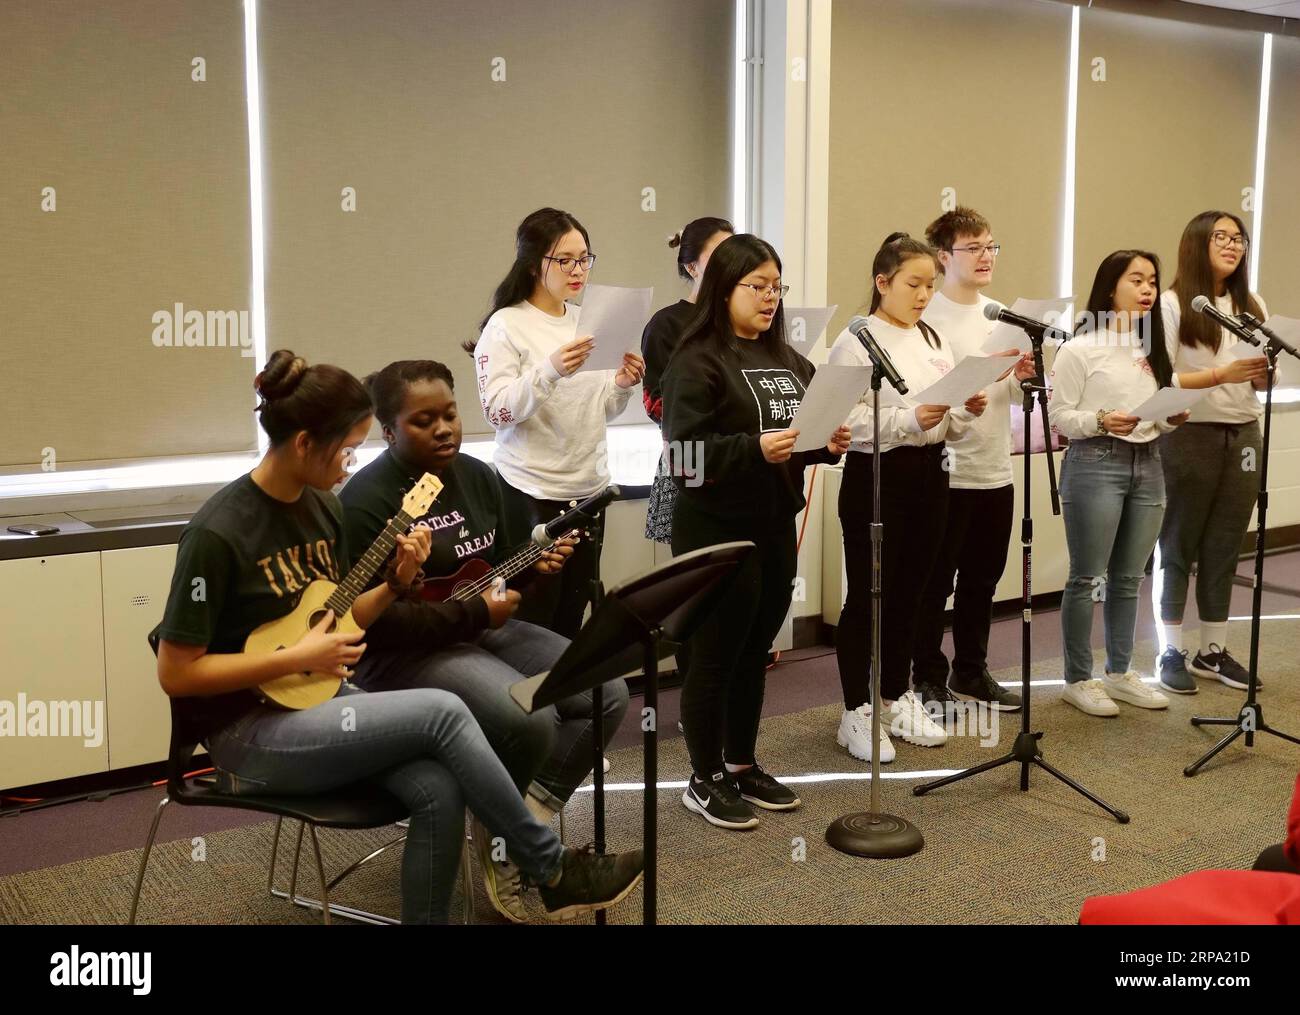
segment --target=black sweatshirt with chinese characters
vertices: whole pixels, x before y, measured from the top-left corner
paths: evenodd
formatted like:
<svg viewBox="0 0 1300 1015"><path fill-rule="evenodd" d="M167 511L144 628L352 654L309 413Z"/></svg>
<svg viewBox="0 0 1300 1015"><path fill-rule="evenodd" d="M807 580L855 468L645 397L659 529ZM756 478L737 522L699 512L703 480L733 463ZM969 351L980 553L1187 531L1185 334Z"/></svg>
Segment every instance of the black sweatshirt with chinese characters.
<svg viewBox="0 0 1300 1015"><path fill-rule="evenodd" d="M788 429L816 369L806 358L792 351L793 366L786 366L759 341L735 338L726 346L706 336L685 341L675 350L663 380L663 427L681 496L694 507L718 516L741 516L756 520L779 520L795 514L804 507L803 472L807 465L838 462L840 457L825 449L794 454L786 463L774 464L765 461L760 445L760 434Z"/></svg>

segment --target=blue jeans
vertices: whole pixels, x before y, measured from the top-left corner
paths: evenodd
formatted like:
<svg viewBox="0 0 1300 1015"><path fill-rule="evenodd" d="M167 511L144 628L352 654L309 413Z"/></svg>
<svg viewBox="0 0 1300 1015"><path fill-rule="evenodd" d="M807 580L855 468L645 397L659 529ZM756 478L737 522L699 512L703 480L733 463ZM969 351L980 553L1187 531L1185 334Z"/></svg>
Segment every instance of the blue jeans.
<svg viewBox="0 0 1300 1015"><path fill-rule="evenodd" d="M568 697L528 715L510 698L509 687L526 677L550 670L569 644L569 640L549 630L513 618L497 629L486 630L472 643L461 643L433 653L418 650L374 652L369 649L357 666L355 682L370 691L426 687L451 691L465 702L518 787L558 811L592 770L594 756L592 695L590 691ZM603 747L613 738L629 705L626 681L618 679L602 685Z"/></svg>
<svg viewBox="0 0 1300 1015"><path fill-rule="evenodd" d="M261 706L209 737L210 754L224 790L250 794L318 794L367 780L397 796L410 808L410 823L401 866L402 922L407 923L446 922L461 849L465 840L464 811L467 805L486 826L505 840L511 858L536 881L547 880L558 872L564 847L551 830L533 817L466 705L447 691L420 689L368 694L346 683L334 700L310 709L288 712Z"/></svg>
<svg viewBox="0 0 1300 1015"><path fill-rule="evenodd" d="M1070 683L1092 679L1091 633L1095 603L1102 602L1107 672L1121 674L1127 671L1131 662L1140 585L1157 538L1165 508L1164 479L1157 442L1138 444L1107 436L1071 441L1064 458L1060 490L1069 555L1069 576L1062 596L1061 615L1066 681Z"/></svg>

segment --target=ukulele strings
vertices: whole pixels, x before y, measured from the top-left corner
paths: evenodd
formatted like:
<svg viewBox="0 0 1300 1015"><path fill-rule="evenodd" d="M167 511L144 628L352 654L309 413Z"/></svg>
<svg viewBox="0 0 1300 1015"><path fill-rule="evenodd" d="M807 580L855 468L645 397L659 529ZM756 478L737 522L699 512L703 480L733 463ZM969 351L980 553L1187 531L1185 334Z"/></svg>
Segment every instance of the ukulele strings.
<svg viewBox="0 0 1300 1015"><path fill-rule="evenodd" d="M533 564L546 549L530 543L526 548L505 561L489 574L453 593L452 600L463 601L488 590L501 578L509 579ZM570 531L560 538L566 538L578 530Z"/></svg>

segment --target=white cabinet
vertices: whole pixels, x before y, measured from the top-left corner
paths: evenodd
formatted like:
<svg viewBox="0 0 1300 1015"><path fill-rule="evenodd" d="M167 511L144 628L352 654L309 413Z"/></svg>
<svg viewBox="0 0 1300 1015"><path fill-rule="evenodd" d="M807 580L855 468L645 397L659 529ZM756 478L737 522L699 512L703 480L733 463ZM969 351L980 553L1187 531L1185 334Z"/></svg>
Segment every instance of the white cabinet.
<svg viewBox="0 0 1300 1015"><path fill-rule="evenodd" d="M0 788L9 788L105 771L109 768L100 559L99 552L0 561L0 707Z"/></svg>
<svg viewBox="0 0 1300 1015"><path fill-rule="evenodd" d="M156 546L104 551L101 556L105 670L109 731L109 768L117 769L163 761L167 758L170 732L170 704L156 677L156 660L147 643L147 635L163 616L176 554L176 545Z"/></svg>

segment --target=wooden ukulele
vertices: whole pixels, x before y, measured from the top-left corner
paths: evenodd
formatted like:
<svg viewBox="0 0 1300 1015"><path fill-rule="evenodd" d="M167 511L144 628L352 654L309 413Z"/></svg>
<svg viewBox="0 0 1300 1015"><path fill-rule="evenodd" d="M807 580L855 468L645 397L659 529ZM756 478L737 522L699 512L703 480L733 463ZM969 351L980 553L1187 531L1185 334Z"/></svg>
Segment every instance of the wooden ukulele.
<svg viewBox="0 0 1300 1015"><path fill-rule="evenodd" d="M424 599L431 602L466 601L491 589L498 580L507 580L535 565L549 549L530 541L520 548L506 560L494 568L481 558L473 558L460 567L453 575L434 579L426 578L421 593ZM564 540L582 535L582 529L574 528L557 538Z"/></svg>
<svg viewBox="0 0 1300 1015"><path fill-rule="evenodd" d="M406 532L416 519L424 516L444 486L436 476L426 473L404 497L401 508L339 584L324 580L314 580L303 590L293 611L285 616L260 626L248 636L243 650L251 654L268 654L296 644L316 625L327 610L332 610L335 617L331 632L356 632L360 630L351 613L352 604L366 589L374 575L388 558L397 542L397 536ZM333 699L342 683L342 678L331 673L306 671L292 673L260 685L256 692L268 703L292 710L307 709Z"/></svg>

